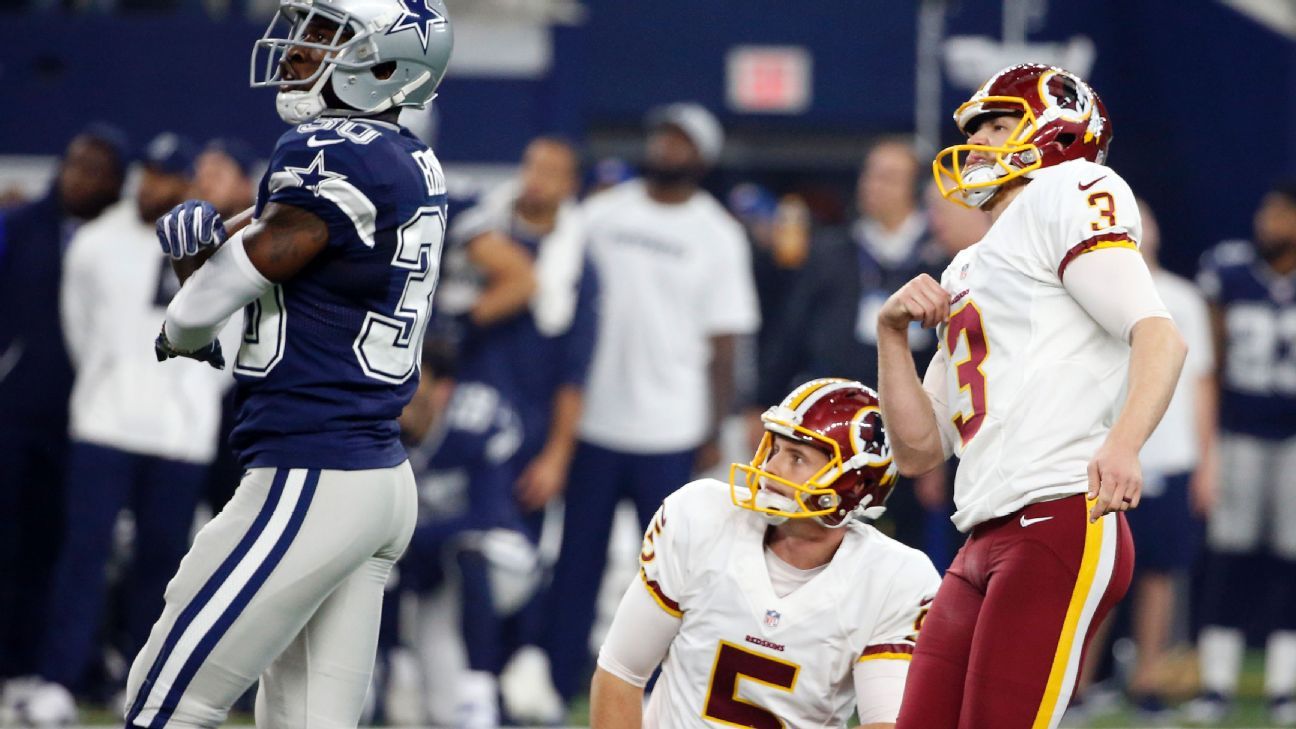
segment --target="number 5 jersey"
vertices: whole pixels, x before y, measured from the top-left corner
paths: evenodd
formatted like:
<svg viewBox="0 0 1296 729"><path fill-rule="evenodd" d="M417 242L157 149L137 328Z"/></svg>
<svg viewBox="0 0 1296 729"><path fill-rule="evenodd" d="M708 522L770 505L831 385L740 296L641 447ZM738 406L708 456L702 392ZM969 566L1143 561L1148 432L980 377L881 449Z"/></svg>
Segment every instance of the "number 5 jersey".
<svg viewBox="0 0 1296 729"><path fill-rule="evenodd" d="M855 667L864 661L909 661L927 604L940 584L937 573L926 556L857 521L845 526L845 537L829 564L805 583L781 597L774 591L766 559L765 537L768 525L761 514L733 506L726 483L703 479L684 486L665 500L644 537L640 580L661 608L681 620L662 665L662 671L645 713L644 727L672 728L721 726L760 727L843 727L856 706Z"/></svg>
<svg viewBox="0 0 1296 729"><path fill-rule="evenodd" d="M236 426L230 439L244 467L303 467L348 470L390 467L405 461L396 419L417 385L422 342L444 237L446 204L444 175L433 152L404 128L379 121L324 118L292 129L280 138L259 188L255 214L260 218L269 202L307 210L328 225L328 246L291 280L275 286L245 309L243 341L233 367L238 384Z"/></svg>

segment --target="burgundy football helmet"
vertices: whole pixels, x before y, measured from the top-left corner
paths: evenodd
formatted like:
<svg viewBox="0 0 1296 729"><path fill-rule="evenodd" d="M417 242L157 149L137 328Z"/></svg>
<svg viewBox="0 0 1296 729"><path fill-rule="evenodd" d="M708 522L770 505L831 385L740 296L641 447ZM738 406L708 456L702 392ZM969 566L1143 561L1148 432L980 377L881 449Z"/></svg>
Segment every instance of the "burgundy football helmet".
<svg viewBox="0 0 1296 729"><path fill-rule="evenodd" d="M779 405L770 408L761 416L766 431L750 465L733 463L730 470L731 497L736 505L777 518L814 518L826 526L839 527L849 522L854 515L877 519L885 510L884 504L896 482L898 474L886 437L876 392L858 382L839 378L814 379L793 390ZM829 457L828 463L804 483L791 482L764 470L776 434L808 444L825 452ZM792 506L774 505L758 497L763 479L774 481L793 489Z"/></svg>
<svg viewBox="0 0 1296 729"><path fill-rule="evenodd" d="M954 118L960 130L970 136L986 115L1011 115L1018 118L1017 126L1003 146L960 144L943 149L933 162L933 171L942 196L970 207L980 207L1007 181L1023 176L1029 178L1036 170L1076 159L1084 159L1101 164L1105 161L1112 134L1112 125L1103 102L1087 83L1074 74L1056 67L1031 63L1008 67L995 74L966 102L955 111ZM963 161L972 150L993 156L993 162L966 168Z"/></svg>

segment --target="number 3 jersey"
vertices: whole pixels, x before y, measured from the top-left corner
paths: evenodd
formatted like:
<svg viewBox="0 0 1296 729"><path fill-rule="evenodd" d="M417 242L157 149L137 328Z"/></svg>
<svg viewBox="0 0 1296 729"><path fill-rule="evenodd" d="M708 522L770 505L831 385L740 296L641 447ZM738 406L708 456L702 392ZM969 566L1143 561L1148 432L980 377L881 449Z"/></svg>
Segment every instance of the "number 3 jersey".
<svg viewBox="0 0 1296 729"><path fill-rule="evenodd" d="M955 524L963 532L988 519L1012 513L1028 504L1086 491L1088 465L1108 432L1123 399L1129 352L1127 341L1108 332L1082 308L1064 285L1067 268L1080 256L1113 247L1136 250L1142 227L1135 199L1127 184L1112 169L1080 159L1040 170L1007 206L982 240L957 254L940 280L951 298L950 318L937 329L939 347L924 385L932 399L946 452L961 457L955 483Z"/></svg>
<svg viewBox="0 0 1296 729"><path fill-rule="evenodd" d="M328 246L290 280L275 286L245 309L243 341L233 368L237 381L237 424L230 439L244 467L303 467L348 470L391 467L405 460L396 419L417 386L421 348L445 230L445 182L438 160L422 142L400 126L377 121L328 118L297 127L280 137L258 191L255 216L260 217L270 202L311 212L328 226Z"/></svg>
<svg viewBox="0 0 1296 729"><path fill-rule="evenodd" d="M922 616L940 581L927 557L856 521L847 526L844 540L825 569L782 598L774 592L765 559L767 524L761 514L733 506L727 484L708 479L688 484L664 500L646 534L641 555L641 581L662 609L682 619L646 711L644 727L660 729L724 726L781 726L804 728L844 726L855 706L854 666L861 660L910 660Z"/></svg>

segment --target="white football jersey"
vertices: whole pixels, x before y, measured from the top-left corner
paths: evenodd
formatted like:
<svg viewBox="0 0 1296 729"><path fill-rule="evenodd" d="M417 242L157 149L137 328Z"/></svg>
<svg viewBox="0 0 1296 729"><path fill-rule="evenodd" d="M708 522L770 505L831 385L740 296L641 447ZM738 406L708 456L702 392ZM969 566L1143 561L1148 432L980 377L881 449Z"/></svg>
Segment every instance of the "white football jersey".
<svg viewBox="0 0 1296 729"><path fill-rule="evenodd" d="M940 280L952 299L950 318L938 328L939 346L933 372L945 372L941 383L930 377L923 383L933 401L946 450L961 457L955 483L955 525L965 533L978 523L1014 512L1025 505L1087 490L1087 467L1113 423L1126 383L1129 345L1108 332L1084 310L1063 286L1066 269L1080 254L1111 247L1137 248L1142 226L1134 195L1121 177L1108 167L1079 159L1039 171L1007 207L982 240L957 254Z"/></svg>
<svg viewBox="0 0 1296 729"><path fill-rule="evenodd" d="M841 546L825 569L781 599L774 593L766 565L764 540L768 525L761 514L733 506L726 483L708 479L691 482L665 499L646 534L641 560L643 583L663 609L681 618L680 627L669 648L645 714L644 727L663 729L727 726L843 727L853 711L856 695L852 670L860 660L909 660L924 611L940 580L928 557L859 522L850 524Z"/></svg>

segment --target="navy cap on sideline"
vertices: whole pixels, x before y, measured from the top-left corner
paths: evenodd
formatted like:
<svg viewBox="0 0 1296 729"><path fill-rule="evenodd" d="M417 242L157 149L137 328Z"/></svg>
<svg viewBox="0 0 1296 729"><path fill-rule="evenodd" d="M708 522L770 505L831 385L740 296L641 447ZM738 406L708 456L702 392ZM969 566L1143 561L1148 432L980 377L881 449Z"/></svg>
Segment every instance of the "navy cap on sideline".
<svg viewBox="0 0 1296 729"><path fill-rule="evenodd" d="M143 164L156 171L166 174L183 175L191 177L198 150L193 141L183 136L169 132L163 132L150 141L140 159Z"/></svg>
<svg viewBox="0 0 1296 729"><path fill-rule="evenodd" d="M218 151L226 155L235 162L245 176L251 177L259 161L252 147L246 142L240 139L232 137L221 137L212 139L208 142L204 151Z"/></svg>
<svg viewBox="0 0 1296 729"><path fill-rule="evenodd" d="M88 124L80 130L74 138L78 137L92 139L108 148L116 158L119 172L123 171L132 160L132 152L128 136L119 127L103 121L96 121Z"/></svg>

